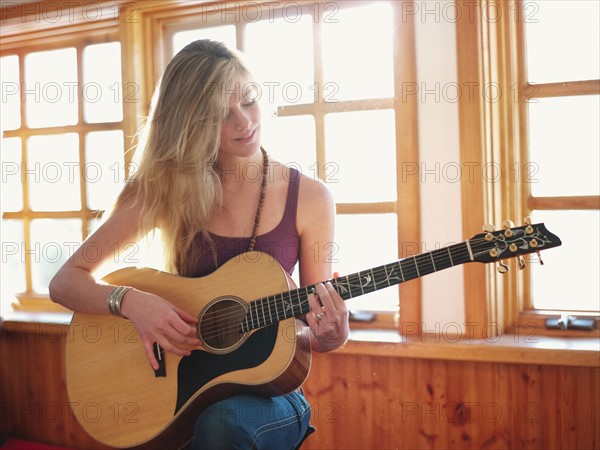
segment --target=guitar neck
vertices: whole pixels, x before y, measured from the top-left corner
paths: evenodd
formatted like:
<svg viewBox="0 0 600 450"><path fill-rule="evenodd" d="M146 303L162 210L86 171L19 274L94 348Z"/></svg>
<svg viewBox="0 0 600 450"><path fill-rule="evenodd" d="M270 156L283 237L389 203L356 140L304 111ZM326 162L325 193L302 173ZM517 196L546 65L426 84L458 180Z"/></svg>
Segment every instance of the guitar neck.
<svg viewBox="0 0 600 450"><path fill-rule="evenodd" d="M468 240L467 241L402 259L392 263L365 270L349 275L328 280L341 297L346 300L392 286L458 265L473 261L473 254ZM259 299L249 303L249 310L242 324L242 332L248 331L266 326L291 317L298 317L310 311L308 296L315 291L315 285L309 285L301 288Z"/></svg>

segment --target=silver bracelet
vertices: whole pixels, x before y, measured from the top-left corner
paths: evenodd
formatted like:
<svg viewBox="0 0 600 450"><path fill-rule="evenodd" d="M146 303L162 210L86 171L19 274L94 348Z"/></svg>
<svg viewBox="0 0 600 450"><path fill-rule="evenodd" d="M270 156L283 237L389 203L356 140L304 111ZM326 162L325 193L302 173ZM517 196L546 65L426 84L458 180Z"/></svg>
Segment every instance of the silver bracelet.
<svg viewBox="0 0 600 450"><path fill-rule="evenodd" d="M108 296L108 306L110 313L116 316L125 318L121 312L121 302L125 293L132 289L132 287L124 286L115 286L110 292Z"/></svg>

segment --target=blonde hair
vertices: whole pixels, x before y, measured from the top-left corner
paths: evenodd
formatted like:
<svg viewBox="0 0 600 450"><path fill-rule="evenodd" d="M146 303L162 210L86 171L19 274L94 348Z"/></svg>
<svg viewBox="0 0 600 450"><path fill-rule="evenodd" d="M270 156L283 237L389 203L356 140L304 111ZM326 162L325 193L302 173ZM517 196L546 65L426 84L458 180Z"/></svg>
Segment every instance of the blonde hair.
<svg viewBox="0 0 600 450"><path fill-rule="evenodd" d="M185 276L190 274L192 263L187 257L198 231L208 238L207 228L212 212L221 205L222 196L220 179L216 167L220 144L221 126L228 112L228 98L233 83L241 79L250 79L250 73L238 54L230 50L222 43L206 40L191 42L177 54L166 67L153 97L149 115L140 136L136 152L137 167L117 200L117 206L131 197L135 197L135 204L141 208L140 228L144 234L159 227L163 243L165 270Z"/></svg>

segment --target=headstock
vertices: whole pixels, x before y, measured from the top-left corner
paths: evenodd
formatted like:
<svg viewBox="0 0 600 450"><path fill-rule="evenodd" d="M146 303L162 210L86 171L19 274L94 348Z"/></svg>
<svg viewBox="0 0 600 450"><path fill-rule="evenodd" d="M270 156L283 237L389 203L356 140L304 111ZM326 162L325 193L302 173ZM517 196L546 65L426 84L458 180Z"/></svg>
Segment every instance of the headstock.
<svg viewBox="0 0 600 450"><path fill-rule="evenodd" d="M525 262L522 256L528 254L535 253L539 255L540 251L559 246L562 244L561 240L555 235L548 231L543 223L534 224L527 218L523 226L517 227L510 221L504 221L502 230L494 231L494 228L489 225L484 226L484 232L476 235L468 241L473 254L473 260L484 263L499 262L498 271L505 274L508 270L508 266L500 261L506 259L515 257L519 260L518 264L520 269L525 268ZM541 257L539 262L543 264Z"/></svg>

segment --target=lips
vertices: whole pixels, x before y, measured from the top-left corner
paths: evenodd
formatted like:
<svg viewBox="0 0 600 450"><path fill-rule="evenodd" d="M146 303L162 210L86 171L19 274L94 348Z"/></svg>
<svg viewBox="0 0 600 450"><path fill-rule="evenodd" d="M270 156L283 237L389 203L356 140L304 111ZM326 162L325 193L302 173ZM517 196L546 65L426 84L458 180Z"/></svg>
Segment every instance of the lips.
<svg viewBox="0 0 600 450"><path fill-rule="evenodd" d="M256 133L256 129L253 129L251 133L246 136L239 138L233 139L236 141L244 144L248 143L252 141Z"/></svg>

